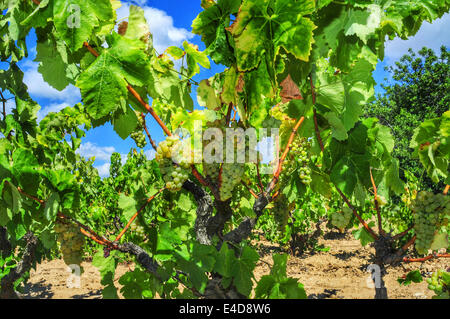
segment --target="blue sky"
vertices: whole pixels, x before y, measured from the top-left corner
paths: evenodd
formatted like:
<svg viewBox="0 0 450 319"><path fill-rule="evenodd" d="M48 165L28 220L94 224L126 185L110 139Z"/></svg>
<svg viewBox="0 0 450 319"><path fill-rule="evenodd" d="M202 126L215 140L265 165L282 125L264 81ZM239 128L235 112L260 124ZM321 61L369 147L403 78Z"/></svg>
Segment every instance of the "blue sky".
<svg viewBox="0 0 450 319"><path fill-rule="evenodd" d="M158 52L162 53L166 47L174 45L179 46L186 40L198 45L201 50L205 48L199 37L191 33L191 23L202 9L200 5L200 0L138 0L134 1L122 1L123 6L118 11L119 18L127 17L129 5L134 3L144 8L146 17L154 38L154 45ZM80 94L77 88L70 86L61 92L54 89L44 82L38 71L38 63L33 61L35 57L35 36L31 35L28 40L28 46L30 50L29 57L19 64L26 74L24 80L29 88L29 93L42 107L39 116L41 118L50 111L57 111L67 106L72 106L81 100ZM400 39L396 39L387 43L385 60L379 63L374 73L375 80L380 84L387 75L383 68L398 59L410 48L416 51L426 46L438 51L441 44L450 47L450 38L448 34L450 27L450 14L447 14L432 24L425 22L420 31L411 39L404 41ZM88 131L86 137L82 141L79 153L86 157L96 156L95 165L98 169L101 176L109 176L109 159L112 152L119 152L125 157L131 147L135 147L134 141L130 138L123 140L116 134L109 123L101 127ZM146 118L153 138L158 142L164 139L162 131L150 116ZM202 69L201 74L196 76L196 80L207 78L218 72L222 71L223 67L212 65L210 70ZM154 155L149 143L144 150L150 158ZM8 101L9 109L13 107L13 101ZM6 67L0 63L0 67ZM378 86L376 92L380 91Z"/></svg>

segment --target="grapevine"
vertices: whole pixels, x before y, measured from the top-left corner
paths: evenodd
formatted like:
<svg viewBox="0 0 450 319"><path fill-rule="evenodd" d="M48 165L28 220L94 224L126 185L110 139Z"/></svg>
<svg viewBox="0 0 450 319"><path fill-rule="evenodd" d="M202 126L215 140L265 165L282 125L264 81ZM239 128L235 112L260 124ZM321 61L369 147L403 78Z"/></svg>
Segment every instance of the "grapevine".
<svg viewBox="0 0 450 319"><path fill-rule="evenodd" d="M248 240L265 217L271 221L266 232L278 231L283 238L304 236L297 225L317 225L316 236L321 233L318 221L329 215L333 224L344 230L354 215L363 227L355 232L365 244L373 240L376 250L374 258L384 275L384 267L401 261L414 242L419 253L448 247L449 197L421 192L411 206L416 224L403 227L398 235L385 232L381 226L394 194L399 197L405 188L395 156L392 130L376 118L363 118L361 109L373 99L375 84L372 74L379 60L384 57L384 40L415 35L424 21L432 22L450 9L449 1L437 1L431 5L407 1L283 1L201 1L202 10L192 24L192 33L197 35L190 44L189 37L158 53L160 37L150 30L146 9L126 3L126 19L119 19L120 0L72 0L70 8L61 1L16 0L0 2L0 58L2 65L0 72L0 180L0 298L12 296L37 262L60 255L66 264L80 264L85 254L101 272L104 298L281 298L298 299L307 297L304 287L294 278L287 278L287 255L274 254L270 272L255 283L255 269L260 259L259 250ZM235 129L279 128L281 156L274 171L261 172L267 163L249 162L249 141L241 138L234 142L233 160L225 158L218 163L194 162L190 147L196 140L173 135L179 129L186 129L193 138L200 122L200 128ZM450 112L429 120L418 126L410 145L434 183L449 183L448 123ZM132 149L124 166L118 153L112 154L111 161L100 168L93 157L85 161L86 132L109 124L122 140L132 139L141 152ZM37 53L33 62L46 84L62 93L67 88L77 90L78 103L60 110L50 106L38 94L36 102L28 83L29 52ZM120 294L115 277L117 265L123 260L135 262L134 270L119 278ZM440 294L448 289L442 271L429 284ZM198 79L213 63L225 67L209 78ZM335 201L342 214L319 209L325 201ZM156 145L149 133L161 129L167 138ZM156 155L149 160L142 149L147 146L144 130ZM370 192L374 193L377 216L367 206ZM146 127L146 112L152 116L158 126ZM224 139L224 146L213 155L225 155L228 139ZM378 232L373 231L371 217L378 218ZM446 253L423 257L422 261L440 257ZM241 154L246 154L243 163L236 161ZM385 288L376 288L377 298Z"/></svg>

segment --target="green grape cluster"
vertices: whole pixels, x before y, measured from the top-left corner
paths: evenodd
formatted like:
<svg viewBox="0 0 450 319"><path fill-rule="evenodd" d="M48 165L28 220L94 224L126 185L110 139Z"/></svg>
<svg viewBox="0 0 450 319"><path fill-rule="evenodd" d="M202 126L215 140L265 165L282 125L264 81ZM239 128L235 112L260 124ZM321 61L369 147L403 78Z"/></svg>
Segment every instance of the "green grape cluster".
<svg viewBox="0 0 450 319"><path fill-rule="evenodd" d="M273 203L273 207L272 210L274 218L279 230L283 231L288 222L289 218L289 209L288 202L285 196L283 195L279 195L275 200Z"/></svg>
<svg viewBox="0 0 450 319"><path fill-rule="evenodd" d="M431 278L428 278L427 281L428 285L428 289L434 291L436 295L432 298L435 299L450 299L450 273L440 269L432 274Z"/></svg>
<svg viewBox="0 0 450 319"><path fill-rule="evenodd" d="M160 143L157 148L157 152L155 158L158 164L167 188L168 189L173 192L181 190L183 183L188 179L189 175L189 171L190 163L188 158L177 158L177 161L180 160L177 164L174 163L172 157L177 151L181 145L181 142L178 136L170 136L165 140Z"/></svg>
<svg viewBox="0 0 450 319"><path fill-rule="evenodd" d="M145 228L136 221L130 226L130 232L132 235L140 240L144 240L146 236L145 229Z"/></svg>
<svg viewBox="0 0 450 319"><path fill-rule="evenodd" d="M130 136L135 142L137 147L142 148L144 148L147 144L147 142L145 136L142 131L135 131L131 133Z"/></svg>
<svg viewBox="0 0 450 319"><path fill-rule="evenodd" d="M284 122L287 117L287 115L283 113L283 112L282 108L278 105L277 105L272 108L271 108L270 112L269 112L272 117L277 120ZM280 127L279 123L277 127Z"/></svg>
<svg viewBox="0 0 450 319"><path fill-rule="evenodd" d="M203 171L205 176L209 176L212 181L216 181L219 176L220 170L220 166L222 166L218 163L209 163L203 162Z"/></svg>
<svg viewBox="0 0 450 319"><path fill-rule="evenodd" d="M311 176L311 170L308 164L309 161L308 156L307 149L310 145L306 141L305 139L300 139L296 138L293 142L290 151L296 162L299 167L299 176L303 184L309 185L312 181Z"/></svg>
<svg viewBox="0 0 450 319"><path fill-rule="evenodd" d="M220 199L224 201L231 198L233 189L241 182L242 176L245 172L245 165L242 163L223 163L221 170L222 170L221 176L220 187L219 191Z"/></svg>
<svg viewBox="0 0 450 319"><path fill-rule="evenodd" d="M293 173L294 170L298 168L298 174L300 179L303 184L308 185L312 182L311 174L311 170L309 166L309 160L307 150L311 145L303 138L295 138L291 145L290 150L283 163L283 169L280 178L282 181L286 178Z"/></svg>
<svg viewBox="0 0 450 319"><path fill-rule="evenodd" d="M267 118L262 122L262 127L264 128L268 128L270 129L275 128L279 128L281 124L281 121L278 119L272 116L271 116Z"/></svg>
<svg viewBox="0 0 450 319"><path fill-rule="evenodd" d="M236 163L237 159L236 155L239 154L245 153L247 148L247 144L243 136L239 136L233 141L232 141L228 135L224 144L224 155L227 142L234 142L234 158L232 163L228 163L224 162L221 167L221 171L219 184L220 186L219 191L220 199L224 201L232 197L232 192L236 186L240 183L245 172L245 163Z"/></svg>
<svg viewBox="0 0 450 319"><path fill-rule="evenodd" d="M79 265L81 264L84 252L83 253L83 248L85 241L85 239L83 235L80 231L78 227L73 224L63 222L58 220L55 225L55 231L57 235L57 240L61 246L61 250L64 262L68 265L75 264Z"/></svg>
<svg viewBox="0 0 450 319"><path fill-rule="evenodd" d="M138 124L136 128L130 135L130 136L135 142L137 147L142 148L144 148L147 144L146 138L143 132L144 126L144 120L140 115L139 113L136 113L138 120Z"/></svg>
<svg viewBox="0 0 450 319"><path fill-rule="evenodd" d="M417 194L416 199L412 202L410 207L414 214L414 219L415 223L414 227L416 235L415 247L419 254L426 254L431 247L435 237L438 233L441 226L448 226L448 217L450 214L450 197L440 194L435 194L426 191L422 191Z"/></svg>
<svg viewBox="0 0 450 319"><path fill-rule="evenodd" d="M341 230L345 229L349 223L352 217L353 213L351 209L349 207L345 206L344 208L343 206L342 212L333 212L331 216L331 221L332 225L333 225Z"/></svg>

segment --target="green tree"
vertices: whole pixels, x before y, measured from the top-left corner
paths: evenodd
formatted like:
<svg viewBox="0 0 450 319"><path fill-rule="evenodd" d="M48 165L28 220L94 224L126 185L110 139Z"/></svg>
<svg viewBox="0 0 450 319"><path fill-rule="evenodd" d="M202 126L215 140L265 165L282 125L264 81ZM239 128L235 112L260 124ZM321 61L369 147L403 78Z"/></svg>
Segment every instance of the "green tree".
<svg viewBox="0 0 450 319"><path fill-rule="evenodd" d="M430 49L425 47L416 54L411 50L392 66L384 68L391 76L392 81L385 80L381 87L385 90L385 94L379 94L375 101L366 105L365 110L366 117L377 117L381 123L390 127L396 140L393 155L399 159L400 167L414 174L424 187L442 189L442 185L433 183L426 175L423 167L418 158L413 157L413 151L409 146L415 128L425 120L442 116L445 111L449 110L450 100L450 52L442 45L439 57ZM404 172L401 172L401 177L404 178Z"/></svg>

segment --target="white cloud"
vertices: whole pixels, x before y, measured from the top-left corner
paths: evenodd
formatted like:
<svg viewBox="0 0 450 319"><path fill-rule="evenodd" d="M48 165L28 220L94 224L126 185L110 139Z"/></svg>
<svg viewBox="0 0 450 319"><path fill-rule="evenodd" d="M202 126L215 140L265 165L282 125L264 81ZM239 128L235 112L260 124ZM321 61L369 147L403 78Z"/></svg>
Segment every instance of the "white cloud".
<svg viewBox="0 0 450 319"><path fill-rule="evenodd" d="M100 177L108 177L110 173L109 168L110 170L110 163L104 163L104 164L99 166L95 166L95 167L98 171Z"/></svg>
<svg viewBox="0 0 450 319"><path fill-rule="evenodd" d="M38 71L38 67L39 63L27 60L23 65L25 75L24 76L24 81L28 88L28 91L31 97L36 98L43 98L48 99L56 103L64 103L71 106L81 101L81 97L80 93L78 89L71 84L62 91L58 91L45 82L42 76Z"/></svg>
<svg viewBox="0 0 450 319"><path fill-rule="evenodd" d="M408 53L408 49L411 48L416 52L425 47L431 48L438 54L442 45L450 47L450 37L448 33L450 29L450 13L448 13L436 20L431 24L425 21L416 35L407 40L403 40L399 38L386 42L385 55L388 63L398 59Z"/></svg>
<svg viewBox="0 0 450 319"><path fill-rule="evenodd" d="M48 113L53 112L58 112L68 106L74 106L67 103L54 103L56 104L51 104L40 109L37 114L38 119L36 120L41 121Z"/></svg>
<svg viewBox="0 0 450 319"><path fill-rule="evenodd" d="M12 113L12 109L15 108L15 101L13 99L9 99L6 101L5 108L6 114L10 114ZM3 108L3 105L2 106Z"/></svg>
<svg viewBox="0 0 450 319"><path fill-rule="evenodd" d="M144 153L148 160L151 160L155 158L156 153L154 149L151 149L144 152Z"/></svg>
<svg viewBox="0 0 450 319"><path fill-rule="evenodd" d="M166 48L170 46L181 46L184 40L188 40L194 37L194 34L183 28L178 28L174 26L173 18L164 11L144 5L146 1L133 1L138 3L144 10L144 14L149 26L151 32L153 36L153 41L154 47L159 54L163 53ZM117 10L118 18L119 19L128 17L129 13L129 3L125 3Z"/></svg>
<svg viewBox="0 0 450 319"><path fill-rule="evenodd" d="M115 152L115 148L112 146L99 146L90 142L85 142L87 143L82 143L80 147L77 151L77 153L86 158L91 158L89 157L95 156L95 160L108 161L108 163L113 152Z"/></svg>

